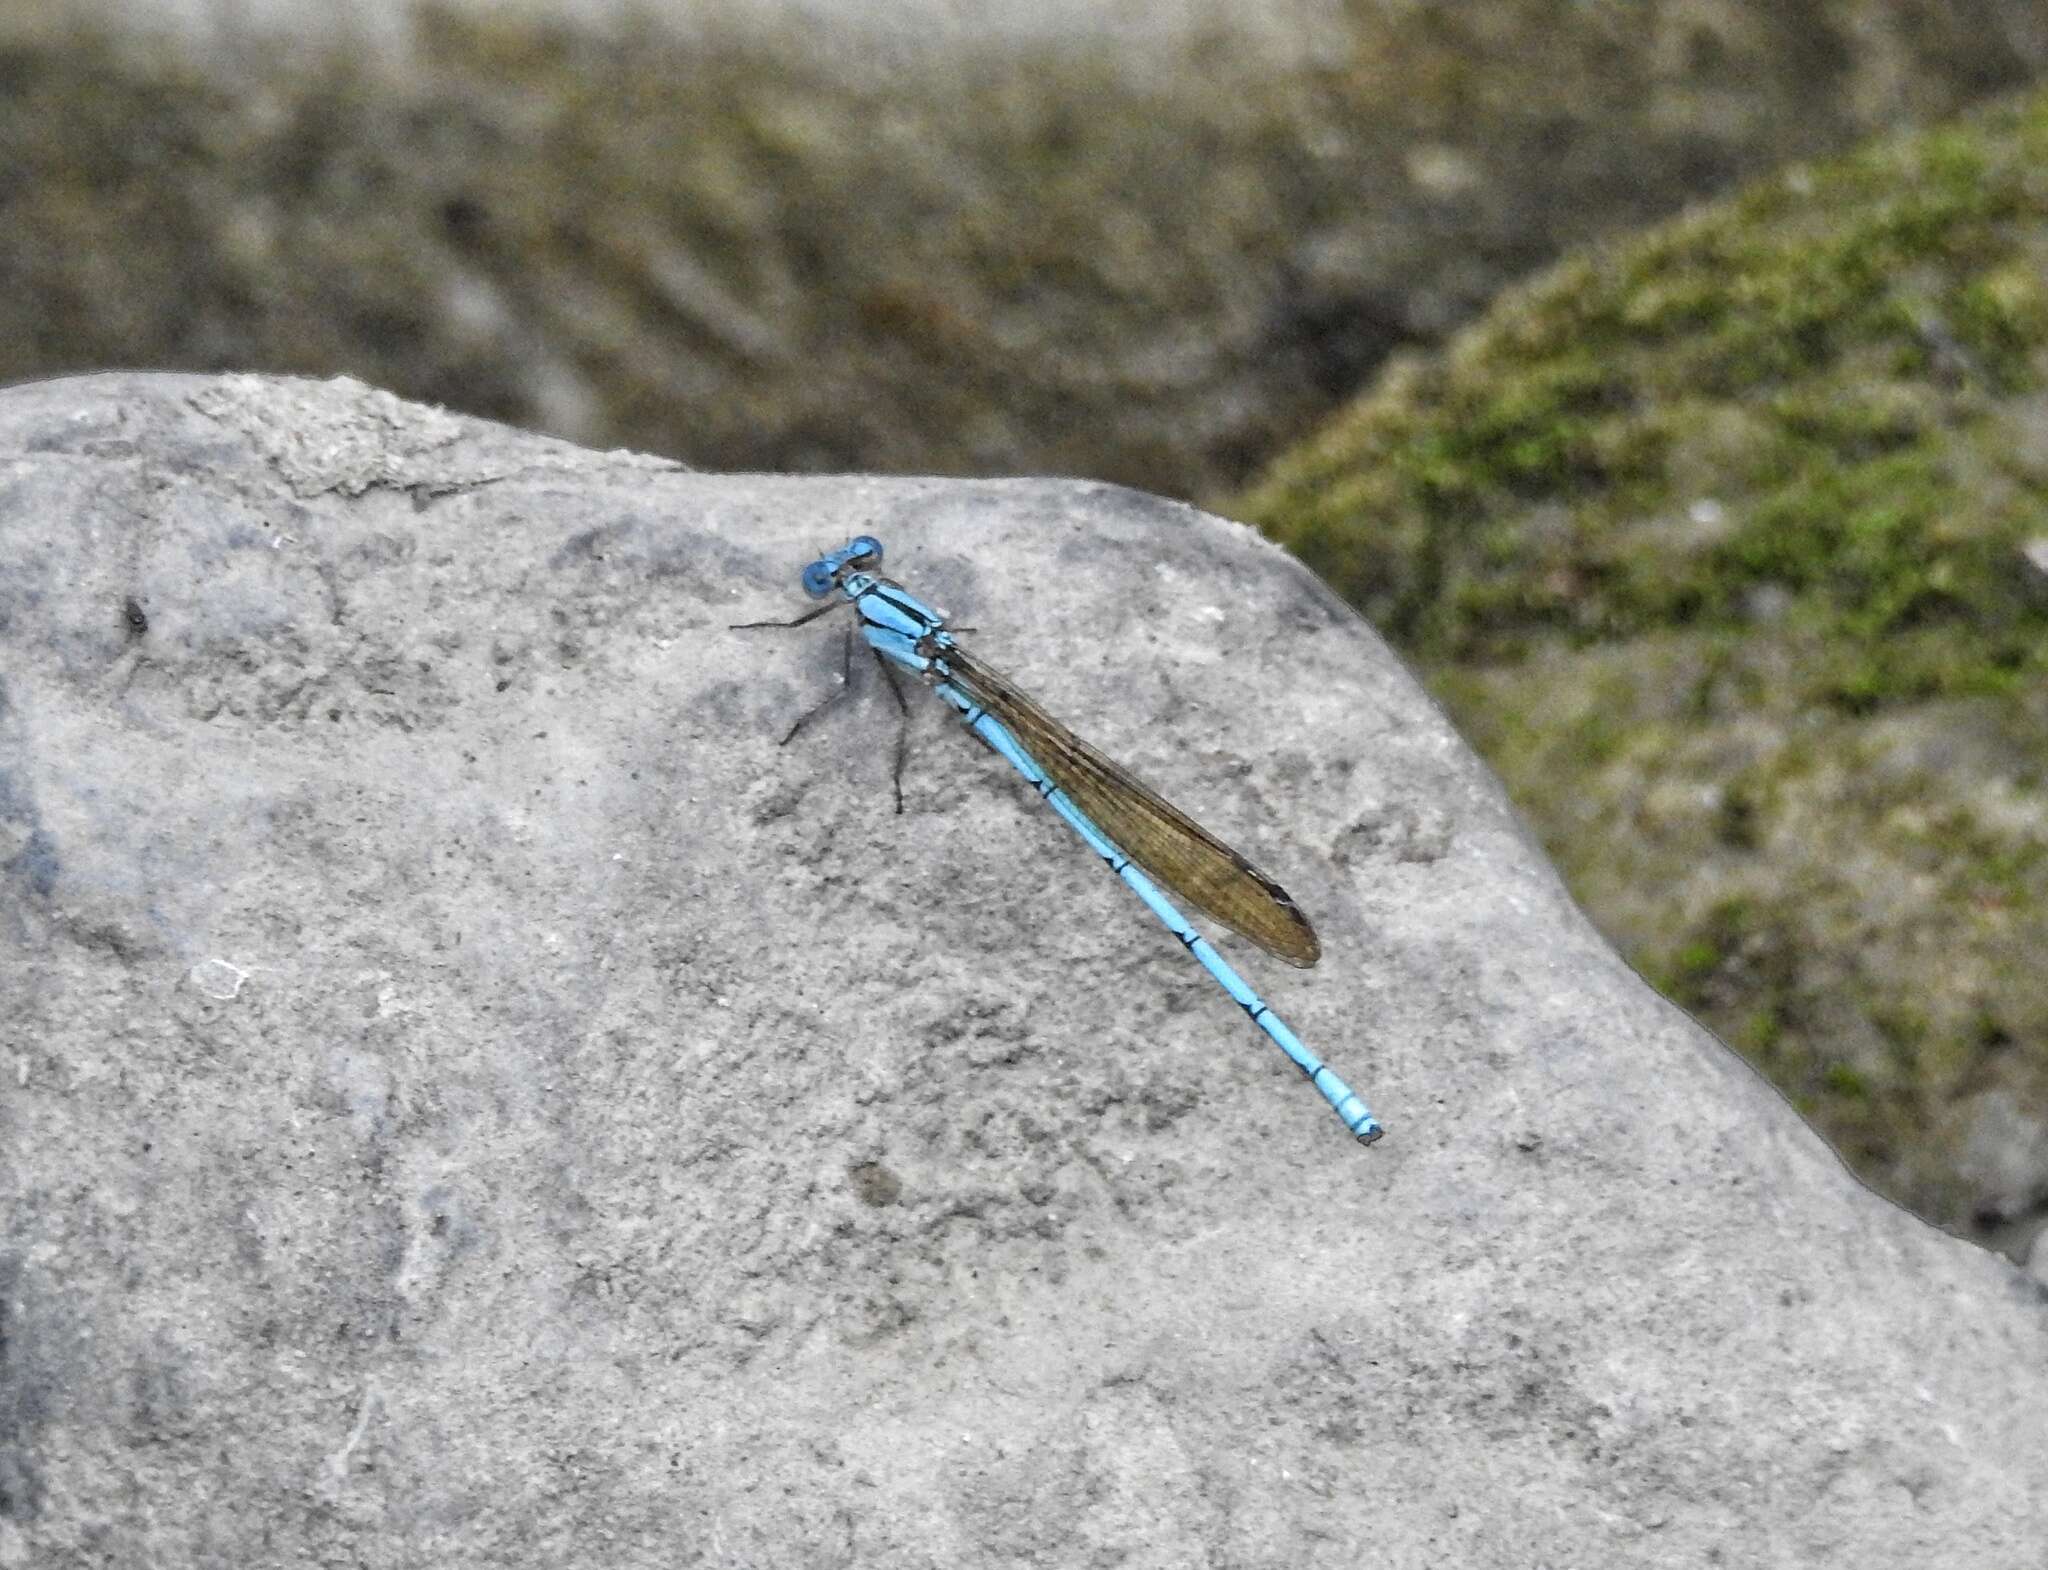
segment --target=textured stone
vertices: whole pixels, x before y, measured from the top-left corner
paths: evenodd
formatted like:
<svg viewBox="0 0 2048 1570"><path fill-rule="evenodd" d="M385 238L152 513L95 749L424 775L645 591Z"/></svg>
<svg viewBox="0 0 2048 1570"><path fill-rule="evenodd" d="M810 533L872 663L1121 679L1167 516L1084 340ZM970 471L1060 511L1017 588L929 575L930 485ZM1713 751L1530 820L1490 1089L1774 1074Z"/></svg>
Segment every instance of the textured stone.
<svg viewBox="0 0 2048 1570"><path fill-rule="evenodd" d="M1298 566L1239 526L1099 484L702 476L404 406L357 385L118 375L0 393L0 1564L1047 1565L2035 1564L2048 1531L2048 1295L2014 1268L1875 1199L1758 1078L1630 972L1574 909L1483 768L1379 641ZM838 631L728 632L802 607L795 569L855 530L884 535L893 567L1051 705L1277 873L1320 926L1326 960L1309 974L1247 962L1282 1012L1370 1094L1391 1132L1366 1151L1028 791L929 702L913 702L905 814L890 811L894 708L862 661L855 694L784 750L775 741L841 668Z"/></svg>

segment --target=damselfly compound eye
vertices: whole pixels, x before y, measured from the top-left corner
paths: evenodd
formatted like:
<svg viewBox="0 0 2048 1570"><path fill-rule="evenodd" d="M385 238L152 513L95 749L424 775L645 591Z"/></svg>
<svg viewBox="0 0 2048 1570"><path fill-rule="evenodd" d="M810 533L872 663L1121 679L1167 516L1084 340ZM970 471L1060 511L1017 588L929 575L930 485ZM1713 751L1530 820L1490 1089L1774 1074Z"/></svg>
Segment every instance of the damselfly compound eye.
<svg viewBox="0 0 2048 1570"><path fill-rule="evenodd" d="M850 542L845 552L848 563L864 570L871 570L879 567L883 556L883 547L880 541L872 536L860 536Z"/></svg>
<svg viewBox="0 0 2048 1570"><path fill-rule="evenodd" d="M814 598L821 598L831 593L834 587L834 578L823 560L815 560L804 568L801 579L802 586L807 594Z"/></svg>

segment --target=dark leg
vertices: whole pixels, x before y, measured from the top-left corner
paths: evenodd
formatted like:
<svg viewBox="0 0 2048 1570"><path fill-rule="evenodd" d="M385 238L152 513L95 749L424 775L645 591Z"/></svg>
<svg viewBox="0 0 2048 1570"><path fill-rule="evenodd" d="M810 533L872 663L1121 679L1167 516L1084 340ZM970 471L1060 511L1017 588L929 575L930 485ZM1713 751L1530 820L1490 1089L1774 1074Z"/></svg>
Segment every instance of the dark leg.
<svg viewBox="0 0 2048 1570"><path fill-rule="evenodd" d="M871 650L886 679L899 710L899 721L892 774L896 815L903 815L902 779L907 756L909 709L892 663L870 644Z"/></svg>
<svg viewBox="0 0 2048 1570"><path fill-rule="evenodd" d="M767 628L795 628L800 627L839 608L847 602L842 599L836 599L789 621L771 621L728 625L728 630L745 630Z"/></svg>
<svg viewBox="0 0 2048 1570"><path fill-rule="evenodd" d="M851 685L851 665L852 629L850 625L846 630L843 648L842 680L840 687L803 714L795 721L778 745L786 746L806 724L830 707L848 696Z"/></svg>

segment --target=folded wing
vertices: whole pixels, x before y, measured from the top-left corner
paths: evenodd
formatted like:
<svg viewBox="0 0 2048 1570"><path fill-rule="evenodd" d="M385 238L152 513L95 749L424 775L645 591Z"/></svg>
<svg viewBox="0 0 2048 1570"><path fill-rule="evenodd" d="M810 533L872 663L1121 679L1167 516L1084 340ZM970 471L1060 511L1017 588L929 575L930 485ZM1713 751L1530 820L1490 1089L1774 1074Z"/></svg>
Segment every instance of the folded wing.
<svg viewBox="0 0 2048 1570"><path fill-rule="evenodd" d="M1050 716L1006 678L956 646L945 653L957 685L1011 731L1049 777L1089 819L1162 886L1277 957L1298 967L1315 965L1321 946L1310 924L1283 889L1244 858Z"/></svg>

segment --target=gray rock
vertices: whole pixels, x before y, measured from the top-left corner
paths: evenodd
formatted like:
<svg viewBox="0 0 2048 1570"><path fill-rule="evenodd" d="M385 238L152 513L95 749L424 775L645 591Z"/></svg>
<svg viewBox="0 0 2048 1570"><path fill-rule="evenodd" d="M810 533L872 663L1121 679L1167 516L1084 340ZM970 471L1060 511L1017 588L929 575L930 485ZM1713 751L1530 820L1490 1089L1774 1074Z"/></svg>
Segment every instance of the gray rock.
<svg viewBox="0 0 2048 1570"><path fill-rule="evenodd" d="M2048 1209L2048 1132L2006 1091L1989 1091L1973 1099L1966 1112L1966 1133L1957 1166L1969 1183L1987 1222L2023 1221Z"/></svg>
<svg viewBox="0 0 2048 1570"><path fill-rule="evenodd" d="M2028 592L2038 601L2048 600L2048 535L2028 540L2019 552L2022 580Z"/></svg>
<svg viewBox="0 0 2048 1570"><path fill-rule="evenodd" d="M701 476L410 407L352 384L112 375L0 393L0 1565L279 1563L598 1565L2035 1564L2048 1532L2048 1295L2016 1269L1875 1199L1757 1076L1634 977L1577 913L1484 770L1380 642L1297 566L1237 525L1100 484ZM873 676L786 750L775 741L841 667L838 631L727 632L802 607L795 569L854 530L884 535L893 567L1059 711L1275 871L1319 923L1326 960L1311 974L1248 962L1281 1011L1369 1094L1391 1132L1367 1151L1020 784L927 700L913 704L904 815L889 800L894 711Z"/></svg>
<svg viewBox="0 0 2048 1570"><path fill-rule="evenodd" d="M2048 1228L2043 1228L2034 1235L2026 1255L2026 1270L2031 1277L2042 1285L2044 1289L2048 1289Z"/></svg>

